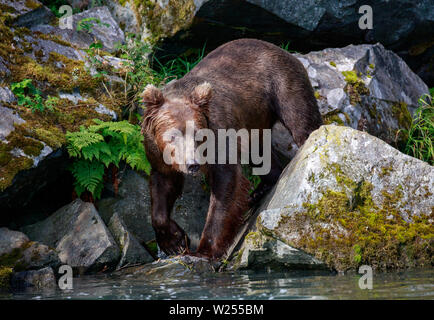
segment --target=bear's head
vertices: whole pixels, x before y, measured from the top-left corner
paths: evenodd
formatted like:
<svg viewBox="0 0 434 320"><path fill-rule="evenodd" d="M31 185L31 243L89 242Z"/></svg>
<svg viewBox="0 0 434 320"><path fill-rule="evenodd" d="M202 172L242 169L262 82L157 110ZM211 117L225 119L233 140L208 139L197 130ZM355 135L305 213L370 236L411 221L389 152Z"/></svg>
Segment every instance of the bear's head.
<svg viewBox="0 0 434 320"><path fill-rule="evenodd" d="M174 170L188 174L195 174L199 172L202 163L196 151L198 143L195 138L198 131L208 128L208 107L212 94L212 90L211 86L207 81L194 87L192 91L179 94L179 91L166 93L157 88L153 85L147 85L141 96L147 107L144 116L142 126L142 132L155 143L162 155L165 163L171 166Z"/></svg>

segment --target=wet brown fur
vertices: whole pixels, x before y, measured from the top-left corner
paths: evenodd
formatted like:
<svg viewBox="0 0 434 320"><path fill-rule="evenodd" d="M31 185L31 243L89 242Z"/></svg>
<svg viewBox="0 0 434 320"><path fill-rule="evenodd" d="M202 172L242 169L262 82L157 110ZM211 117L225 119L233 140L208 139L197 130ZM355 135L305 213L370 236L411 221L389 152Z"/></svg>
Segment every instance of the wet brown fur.
<svg viewBox="0 0 434 320"><path fill-rule="evenodd" d="M183 121L194 120L199 128L220 129L271 129L276 120L281 121L291 133L297 145L301 146L310 134L322 124L321 118L308 76L302 64L289 53L269 43L252 39L243 39L230 42L211 52L190 72L181 79L168 84L162 92L154 87L147 87L142 96L147 105L142 127L145 138L145 147L152 169L150 183L152 203L152 220L158 243L163 251L170 254L180 252L187 246L185 233L169 216L176 198L182 193L183 176L175 166L169 166L163 162L162 152L164 145L160 137L163 132L176 125L182 131ZM242 222L243 213L276 183L282 168L273 154L271 172L262 178L261 183L250 199L248 195L249 182L242 174L240 165L205 165L200 169L207 177L211 192L211 196L207 219L197 252L198 255L214 258L220 258L231 244Z"/></svg>

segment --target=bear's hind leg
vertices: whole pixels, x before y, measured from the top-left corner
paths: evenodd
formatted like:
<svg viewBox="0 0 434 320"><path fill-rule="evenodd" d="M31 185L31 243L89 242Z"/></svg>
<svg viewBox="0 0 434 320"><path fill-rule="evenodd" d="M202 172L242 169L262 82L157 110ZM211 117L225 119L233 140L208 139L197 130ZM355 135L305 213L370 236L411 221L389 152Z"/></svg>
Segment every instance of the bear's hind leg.
<svg viewBox="0 0 434 320"><path fill-rule="evenodd" d="M306 81L296 84L298 87L287 88L290 79L285 82L279 83L276 92L277 96L273 108L275 113L284 126L290 131L296 144L300 147L305 141L309 137L310 133L319 128L323 124L322 119L313 90L306 75Z"/></svg>
<svg viewBox="0 0 434 320"><path fill-rule="evenodd" d="M171 255L182 253L188 250L189 240L183 229L173 220L170 217L173 206L176 200L182 193L184 178L182 174L178 173L173 173L169 175L165 175L157 171L153 170L150 177L151 208L151 213L152 225L156 235L156 239L159 246L166 254Z"/></svg>

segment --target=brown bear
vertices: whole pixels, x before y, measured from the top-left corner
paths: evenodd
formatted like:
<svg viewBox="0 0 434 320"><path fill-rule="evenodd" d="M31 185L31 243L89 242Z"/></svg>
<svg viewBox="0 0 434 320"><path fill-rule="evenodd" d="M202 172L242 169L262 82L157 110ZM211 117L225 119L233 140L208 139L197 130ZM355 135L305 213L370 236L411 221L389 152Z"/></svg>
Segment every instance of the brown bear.
<svg viewBox="0 0 434 320"><path fill-rule="evenodd" d="M297 145L301 146L311 133L322 125L322 121L312 87L306 71L301 63L288 52L270 43L253 39L239 39L222 45L207 55L203 60L181 79L169 83L161 91L151 84L147 86L142 95L146 108L142 125L145 149L152 168L150 179L150 186L152 209L151 215L158 245L167 255L188 252L189 241L187 235L170 216L175 200L181 195L183 187L183 174L204 173L210 187L211 196L205 226L195 255L216 259L221 258L227 251L243 222L243 215L278 181L282 168L273 151L271 155L271 169L268 174L261 176L261 183L249 197L249 181L243 176L240 163L210 164L199 164L194 159L183 164L172 163L168 164L163 158L164 149L175 137L167 137L167 132L174 128L185 135L187 121L194 121L195 129L208 129L215 133L218 129L257 129L261 132L265 129L270 129L278 119L290 131Z"/></svg>

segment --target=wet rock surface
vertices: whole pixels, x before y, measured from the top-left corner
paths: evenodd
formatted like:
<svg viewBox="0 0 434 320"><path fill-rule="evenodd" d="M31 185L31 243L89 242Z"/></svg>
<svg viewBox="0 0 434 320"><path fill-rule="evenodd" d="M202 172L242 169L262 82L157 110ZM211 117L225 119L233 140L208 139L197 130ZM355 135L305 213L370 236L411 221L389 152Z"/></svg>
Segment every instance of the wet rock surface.
<svg viewBox="0 0 434 320"><path fill-rule="evenodd" d="M12 276L11 281L11 288L14 290L25 290L29 288L39 289L54 288L56 285L56 280L54 274L53 269L49 267L38 270L24 271L16 273Z"/></svg>
<svg viewBox="0 0 434 320"><path fill-rule="evenodd" d="M251 232L246 236L242 245L238 253L234 258L228 269L233 270L264 270L271 271L294 270L298 269L307 270L318 270L327 269L327 266L322 262L314 257L279 240L262 234L257 232Z"/></svg>

